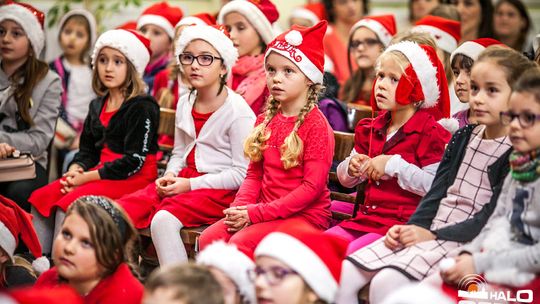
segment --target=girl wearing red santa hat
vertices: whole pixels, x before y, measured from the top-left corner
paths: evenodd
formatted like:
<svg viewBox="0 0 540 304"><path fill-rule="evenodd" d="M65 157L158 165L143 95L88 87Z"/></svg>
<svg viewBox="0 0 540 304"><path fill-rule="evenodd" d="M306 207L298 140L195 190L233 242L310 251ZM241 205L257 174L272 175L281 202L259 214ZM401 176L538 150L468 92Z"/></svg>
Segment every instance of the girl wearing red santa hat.
<svg viewBox="0 0 540 304"><path fill-rule="evenodd" d="M479 125L468 125L455 133L447 147L431 187L407 223L392 226L384 237L348 256L344 266L342 281L348 283L342 285L339 303L350 303L360 288L370 282L370 302L379 304L392 290L393 286L406 284L423 279L437 270L438 263L451 251L474 239L480 232L494 210L506 176L509 170L508 158L512 151L509 137L507 135L508 127L501 123L500 112L507 109L512 86L522 72L536 65L523 56L510 49L492 46L482 53L473 67L471 75L471 100Z"/></svg>
<svg viewBox="0 0 540 304"><path fill-rule="evenodd" d="M138 255L137 250L138 234L130 220L121 208L109 199L101 196L83 196L75 201L68 209L61 230L54 242L52 256L56 266L41 275L35 285L37 288L53 287L64 284L68 284L84 297L85 303L115 304L119 301L128 304L140 304L143 293L143 287L134 274Z"/></svg>
<svg viewBox="0 0 540 304"><path fill-rule="evenodd" d="M157 150L157 131L159 119L159 107L152 97L144 93L143 71L150 57L149 42L146 38L134 31L120 30L110 30L101 35L96 43L92 56L94 71L92 83L98 97L91 102L81 136L80 148L63 177L33 192L29 200L33 207L34 221L44 252L49 254L51 246L54 226L59 229L64 212L71 203L79 197L85 195L105 195L114 199L143 188L156 179L157 173L155 154Z"/></svg>
<svg viewBox="0 0 540 304"><path fill-rule="evenodd" d="M200 237L201 249L215 241L221 239L237 244L238 249L251 256L255 247L263 237L274 230L276 225L285 222L296 220L307 222L321 230L328 228L330 217L329 204L329 191L326 184L334 150L334 141L332 129L324 116L316 106L320 84L322 84L324 59L322 41L326 28L326 22L322 21L313 27L307 28L294 26L270 43L265 56L265 65L267 73L267 85L272 95L264 114L259 115L255 128L244 143L244 152L251 160L246 179L239 190L231 207L225 210L225 218L206 229Z"/></svg>

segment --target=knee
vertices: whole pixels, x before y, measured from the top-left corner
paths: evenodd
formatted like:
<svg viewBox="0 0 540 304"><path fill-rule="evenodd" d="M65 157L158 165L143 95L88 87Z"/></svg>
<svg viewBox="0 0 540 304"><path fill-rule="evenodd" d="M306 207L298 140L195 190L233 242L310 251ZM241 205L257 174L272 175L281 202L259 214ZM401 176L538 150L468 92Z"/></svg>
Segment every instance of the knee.
<svg viewBox="0 0 540 304"><path fill-rule="evenodd" d="M169 212L165 210L159 210L153 217L151 221L150 228L151 231L153 231L165 228L165 229L170 228L176 228L180 229L181 228L181 224L179 220L173 215Z"/></svg>
<svg viewBox="0 0 540 304"><path fill-rule="evenodd" d="M227 242L228 240L226 228L223 224L219 221L204 230L199 237L198 242L199 242L199 246L201 250L205 248L208 245L215 241L219 240L223 240Z"/></svg>

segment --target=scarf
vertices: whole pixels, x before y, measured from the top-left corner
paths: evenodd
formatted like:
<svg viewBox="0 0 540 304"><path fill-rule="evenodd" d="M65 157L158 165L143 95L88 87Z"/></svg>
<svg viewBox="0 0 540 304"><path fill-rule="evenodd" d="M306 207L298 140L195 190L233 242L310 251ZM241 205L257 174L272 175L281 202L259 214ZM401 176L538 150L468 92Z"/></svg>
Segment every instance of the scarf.
<svg viewBox="0 0 540 304"><path fill-rule="evenodd" d="M232 70L232 76L230 80L237 77L245 77L237 87L235 91L243 97L250 106L256 100L260 97L266 87L266 79L264 65L264 53L256 56L247 56L247 55L240 57L233 67ZM232 89L232 82L228 84Z"/></svg>
<svg viewBox="0 0 540 304"><path fill-rule="evenodd" d="M540 148L538 148L530 152L523 153L514 150L511 154L509 160L510 166L511 168L512 178L518 181L525 182L530 182L536 180L540 175L540 161L539 157L540 153Z"/></svg>

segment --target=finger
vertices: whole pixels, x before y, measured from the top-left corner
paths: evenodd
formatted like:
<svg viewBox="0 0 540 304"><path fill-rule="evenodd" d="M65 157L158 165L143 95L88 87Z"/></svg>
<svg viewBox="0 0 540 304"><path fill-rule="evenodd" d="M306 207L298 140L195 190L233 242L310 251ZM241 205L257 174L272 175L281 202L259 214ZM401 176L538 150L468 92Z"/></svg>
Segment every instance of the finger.
<svg viewBox="0 0 540 304"><path fill-rule="evenodd" d="M387 247L392 250L396 248L399 244L398 242L390 237L387 236L384 241L384 242L386 246Z"/></svg>
<svg viewBox="0 0 540 304"><path fill-rule="evenodd" d="M238 206L234 208L237 210L247 210L247 206Z"/></svg>

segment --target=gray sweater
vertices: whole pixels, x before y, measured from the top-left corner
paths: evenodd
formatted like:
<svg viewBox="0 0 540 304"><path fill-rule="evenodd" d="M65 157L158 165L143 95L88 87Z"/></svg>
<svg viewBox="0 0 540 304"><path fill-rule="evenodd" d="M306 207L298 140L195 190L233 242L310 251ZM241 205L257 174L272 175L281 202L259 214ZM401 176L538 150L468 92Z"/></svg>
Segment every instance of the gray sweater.
<svg viewBox="0 0 540 304"><path fill-rule="evenodd" d="M35 124L28 128L21 128L21 123L17 124L16 116L17 110L17 105L12 95L12 89L8 77L0 67L0 143L7 143L12 146L21 151L30 152L39 164L46 168L47 164L47 148L53 137L61 101L60 97L62 90L60 79L56 73L49 71L46 75L35 87L32 94L32 99L33 103L30 109L30 114Z"/></svg>

